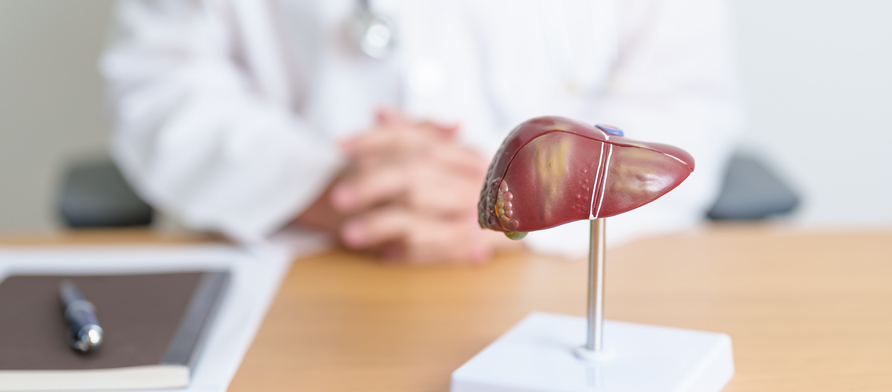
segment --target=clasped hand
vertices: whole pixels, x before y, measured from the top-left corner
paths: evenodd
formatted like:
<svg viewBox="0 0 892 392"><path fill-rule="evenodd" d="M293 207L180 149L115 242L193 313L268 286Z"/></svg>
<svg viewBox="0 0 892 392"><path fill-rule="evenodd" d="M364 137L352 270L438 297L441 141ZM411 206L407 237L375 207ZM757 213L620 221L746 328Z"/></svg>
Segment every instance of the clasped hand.
<svg viewBox="0 0 892 392"><path fill-rule="evenodd" d="M350 165L334 182L326 195L334 214L340 215L339 224L334 228L343 244L350 249L372 252L389 261L425 263L442 261L480 263L490 260L495 249L510 246L508 240L496 233L482 230L477 223L477 199L487 170L487 161L477 153L457 142L457 126L447 126L430 122L416 122L395 111L381 110L375 127L341 143L342 150L350 159Z"/></svg>

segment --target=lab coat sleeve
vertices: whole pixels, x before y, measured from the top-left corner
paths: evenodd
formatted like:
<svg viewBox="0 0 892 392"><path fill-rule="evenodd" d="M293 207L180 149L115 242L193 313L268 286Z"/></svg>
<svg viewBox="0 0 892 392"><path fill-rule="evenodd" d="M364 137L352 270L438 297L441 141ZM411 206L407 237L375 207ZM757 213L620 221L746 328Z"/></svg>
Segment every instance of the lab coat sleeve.
<svg viewBox="0 0 892 392"><path fill-rule="evenodd" d="M593 93L581 100L577 118L593 122L617 125L632 139L666 143L683 148L695 158L696 168L690 177L676 189L650 204L607 220L608 245L614 246L644 235L657 234L692 226L703 219L706 211L717 195L726 163L733 150L742 120L741 100L725 6L722 0L617 0L618 56L616 65L603 91ZM588 244L588 222L577 222L528 236L527 243L532 250L576 256L585 254Z"/></svg>
<svg viewBox="0 0 892 392"><path fill-rule="evenodd" d="M99 66L107 83L114 124L111 147L113 157L138 193L160 211L195 229L219 231L240 241L255 242L283 227L314 201L339 169L342 159L332 143L317 133L285 105L261 93L245 63L240 61L236 28L225 2L186 0L124 1L118 4L110 42Z"/></svg>

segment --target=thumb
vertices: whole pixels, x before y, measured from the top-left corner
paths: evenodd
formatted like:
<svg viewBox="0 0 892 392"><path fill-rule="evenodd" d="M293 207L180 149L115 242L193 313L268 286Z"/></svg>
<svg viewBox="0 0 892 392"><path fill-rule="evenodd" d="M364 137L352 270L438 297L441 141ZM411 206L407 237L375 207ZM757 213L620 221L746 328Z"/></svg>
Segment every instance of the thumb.
<svg viewBox="0 0 892 392"><path fill-rule="evenodd" d="M376 114L376 121L380 124L385 125L390 124L394 124L407 123L408 121L405 115L400 111L396 109L389 107L385 106L377 109Z"/></svg>

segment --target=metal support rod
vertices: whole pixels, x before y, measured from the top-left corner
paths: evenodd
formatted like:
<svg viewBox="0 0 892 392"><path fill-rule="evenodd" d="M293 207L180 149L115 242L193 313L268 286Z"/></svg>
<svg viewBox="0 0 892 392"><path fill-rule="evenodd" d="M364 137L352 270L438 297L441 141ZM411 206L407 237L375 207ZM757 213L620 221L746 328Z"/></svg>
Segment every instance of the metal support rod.
<svg viewBox="0 0 892 392"><path fill-rule="evenodd" d="M605 231L605 218L590 220L589 278L588 290L587 333L587 342L585 348L594 353L600 353L603 349L603 314L604 292L604 271L606 250Z"/></svg>

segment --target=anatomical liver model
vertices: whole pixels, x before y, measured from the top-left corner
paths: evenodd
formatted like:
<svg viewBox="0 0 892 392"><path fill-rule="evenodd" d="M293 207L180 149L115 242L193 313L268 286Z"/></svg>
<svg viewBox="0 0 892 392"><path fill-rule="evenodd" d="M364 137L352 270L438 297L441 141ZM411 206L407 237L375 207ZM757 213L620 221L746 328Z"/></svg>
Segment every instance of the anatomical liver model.
<svg viewBox="0 0 892 392"><path fill-rule="evenodd" d="M611 126L586 124L562 117L538 117L522 123L509 134L496 154L489 168L478 206L479 222L481 227L504 232L511 238L522 238L526 232L540 230L579 220L609 217L635 209L656 199L678 186L694 170L694 159L686 152L670 145L642 142L625 138L622 131Z"/></svg>
<svg viewBox="0 0 892 392"><path fill-rule="evenodd" d="M693 172L695 163L689 154L675 147L626 139L619 129L610 126L586 124L560 117L540 117L523 122L509 134L491 163L478 205L479 222L482 227L504 232L515 240L530 232L578 220L590 219L587 313L583 346L582 318L538 312L530 315L453 373L451 392L494 390L515 392L554 391L661 391L716 392L721 390L734 374L731 338L724 334L604 320L606 253L606 218L635 209L660 197L675 188Z"/></svg>

